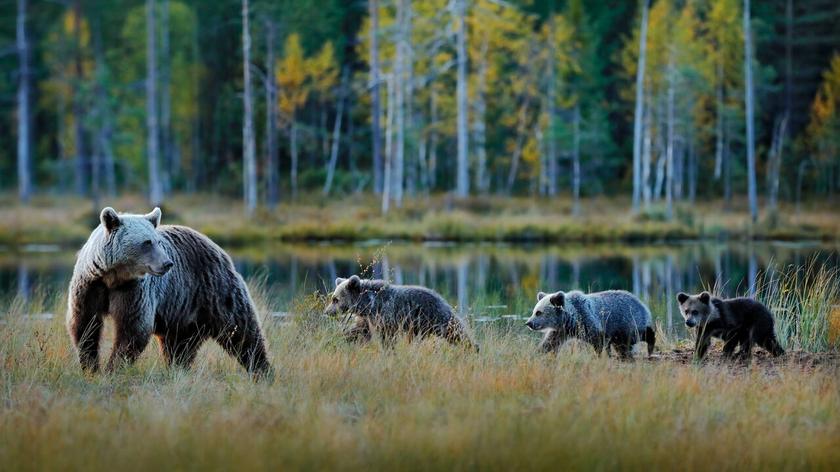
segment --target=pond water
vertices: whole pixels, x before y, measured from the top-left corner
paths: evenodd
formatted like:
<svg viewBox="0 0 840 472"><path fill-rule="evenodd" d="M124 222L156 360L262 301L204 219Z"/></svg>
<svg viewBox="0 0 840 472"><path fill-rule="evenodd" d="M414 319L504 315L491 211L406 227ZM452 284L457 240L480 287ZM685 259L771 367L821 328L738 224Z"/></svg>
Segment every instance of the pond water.
<svg viewBox="0 0 840 472"><path fill-rule="evenodd" d="M817 264L839 265L839 246L810 243L753 242L708 243L690 242L668 245L570 245L416 244L372 241L353 245L322 243L254 246L230 251L238 270L249 280L260 282L270 297L270 306L279 313L289 310L296 296L332 290L335 277L355 274L387 278L397 283L426 285L440 292L462 313L479 322L527 315L533 307L536 291L625 289L633 292L646 301L664 328L676 333L683 329L674 298L678 291L696 292L715 285L726 295L750 293L758 274L790 265L804 265L815 259ZM75 251L35 246L19 251L0 252L0 317L8 310L2 309L16 296L25 300L40 294L60 293L66 290L75 256Z"/></svg>

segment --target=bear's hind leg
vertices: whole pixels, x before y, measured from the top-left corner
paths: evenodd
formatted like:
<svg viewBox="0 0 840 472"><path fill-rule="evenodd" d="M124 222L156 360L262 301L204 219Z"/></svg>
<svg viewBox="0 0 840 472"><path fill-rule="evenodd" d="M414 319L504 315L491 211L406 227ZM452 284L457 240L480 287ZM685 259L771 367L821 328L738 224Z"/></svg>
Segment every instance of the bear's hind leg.
<svg viewBox="0 0 840 472"><path fill-rule="evenodd" d="M742 335L740 342L740 348L738 354L738 358L743 361L749 361L752 356L752 349L754 342L754 333L752 329Z"/></svg>
<svg viewBox="0 0 840 472"><path fill-rule="evenodd" d="M253 314L252 319L223 329L215 338L219 344L245 368L253 377L271 379L273 375L273 369L268 360L264 339L255 319L257 315Z"/></svg>
<svg viewBox="0 0 840 472"><path fill-rule="evenodd" d="M163 335L157 335L162 355L168 366L174 365L185 368L190 368L193 363L199 349L205 339L204 334L195 326L179 327L166 331Z"/></svg>

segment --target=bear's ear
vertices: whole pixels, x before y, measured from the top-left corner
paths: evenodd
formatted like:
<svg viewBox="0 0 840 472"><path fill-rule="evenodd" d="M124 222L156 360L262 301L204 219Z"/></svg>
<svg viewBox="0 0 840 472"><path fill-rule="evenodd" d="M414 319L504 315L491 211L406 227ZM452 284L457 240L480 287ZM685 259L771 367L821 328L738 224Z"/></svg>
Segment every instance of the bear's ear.
<svg viewBox="0 0 840 472"><path fill-rule="evenodd" d="M556 307L561 308L564 306L565 299L565 295L563 292L559 292L553 295L552 295L550 299L549 300L552 305Z"/></svg>
<svg viewBox="0 0 840 472"><path fill-rule="evenodd" d="M710 293L705 291L700 294L699 298L701 302L708 305L710 301L711 297Z"/></svg>
<svg viewBox="0 0 840 472"><path fill-rule="evenodd" d="M144 216L148 221L150 221L153 227L157 228L160 223L162 213L159 207L155 207L152 211Z"/></svg>
<svg viewBox="0 0 840 472"><path fill-rule="evenodd" d="M117 228L121 224L120 218L116 211L110 207L105 207L102 211L100 215L100 221L102 225L107 231L111 231Z"/></svg>
<svg viewBox="0 0 840 472"><path fill-rule="evenodd" d="M360 287L361 283L361 279L356 275L352 275L348 280L348 288L351 289L356 290Z"/></svg>
<svg viewBox="0 0 840 472"><path fill-rule="evenodd" d="M340 277L339 277L335 279L335 286L337 287L347 279Z"/></svg>
<svg viewBox="0 0 840 472"><path fill-rule="evenodd" d="M689 295L683 292L679 292L677 295L677 299L680 304L682 304L689 299Z"/></svg>
<svg viewBox="0 0 840 472"><path fill-rule="evenodd" d="M537 301L539 301L543 299L547 294L545 292L539 291L537 294Z"/></svg>

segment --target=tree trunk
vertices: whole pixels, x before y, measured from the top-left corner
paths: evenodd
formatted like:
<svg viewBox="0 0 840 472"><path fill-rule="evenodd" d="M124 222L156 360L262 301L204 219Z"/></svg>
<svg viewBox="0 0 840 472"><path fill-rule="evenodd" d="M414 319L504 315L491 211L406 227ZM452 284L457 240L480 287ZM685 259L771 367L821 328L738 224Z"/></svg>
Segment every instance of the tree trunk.
<svg viewBox="0 0 840 472"><path fill-rule="evenodd" d="M372 98L371 102L372 104L371 116L372 124L372 143L374 186L375 193L381 193L383 190L383 167L381 149L380 104L379 84L380 82L379 59L378 42L378 28L379 6L378 0L369 0L368 5L371 24L370 33L370 66L371 82L370 87Z"/></svg>
<svg viewBox="0 0 840 472"><path fill-rule="evenodd" d="M651 200L651 185L650 181L651 175L651 166L652 138L651 134L652 124L652 115L649 108L644 115L644 134L642 154L641 158L642 162L641 184L642 190L642 194L645 208L649 208Z"/></svg>
<svg viewBox="0 0 840 472"><path fill-rule="evenodd" d="M725 114L723 87L723 66L719 61L716 65L716 74L718 82L715 87L716 93L716 126L715 131L716 135L715 160L714 176L716 180L721 177L724 149L723 140L724 142L724 134Z"/></svg>
<svg viewBox="0 0 840 472"><path fill-rule="evenodd" d="M383 214L387 214L390 207L390 203L392 187L392 170L393 150L392 135L393 137L394 93L395 81L393 75L386 79L387 85L387 102L386 121L385 144L385 157L383 177L382 208L381 209Z"/></svg>
<svg viewBox="0 0 840 472"><path fill-rule="evenodd" d="M579 101L575 104L573 122L573 141L572 164L572 176L573 204L572 213L576 216L580 215L580 197L581 177L580 154L580 105Z"/></svg>
<svg viewBox="0 0 840 472"><path fill-rule="evenodd" d="M694 204L696 197L697 178L698 170L698 166L693 135L689 137L688 147L688 184L689 202Z"/></svg>
<svg viewBox="0 0 840 472"><path fill-rule="evenodd" d="M646 40L648 21L649 0L643 0L643 4L642 19L640 27L640 40L636 79L636 99L634 121L633 175L633 211L638 211L639 207L642 189L642 168L641 164L642 144L642 134L644 103L644 77L646 58Z"/></svg>
<svg viewBox="0 0 840 472"><path fill-rule="evenodd" d="M254 131L253 126L253 115L251 74L250 69L251 64L250 57L251 40L249 26L249 0L242 0L242 16L243 24L242 35L244 87L243 146L244 162L243 160L244 197L247 214L251 216L255 212L257 201L257 180Z"/></svg>
<svg viewBox="0 0 840 472"><path fill-rule="evenodd" d="M744 62L745 73L746 105L746 131L748 186L748 198L749 202L751 219L753 223L757 223L758 215L755 146L754 139L754 118L752 66L752 52L750 24L750 0L744 0L744 14L743 18L744 38L745 55Z"/></svg>
<svg viewBox="0 0 840 472"><path fill-rule="evenodd" d="M31 78L29 60L29 53L27 39L26 23L27 5L26 0L17 0L16 45L19 62L17 101L18 110L17 117L17 160L18 194L19 200L23 203L29 203L32 190L31 167L31 155L30 82Z"/></svg>
<svg viewBox="0 0 840 472"><path fill-rule="evenodd" d="M169 20L170 8L169 0L162 0L160 34L161 45L160 84L160 138L162 165L161 177L163 182L163 195L169 194L172 190L172 181L174 177L172 128L171 123L171 65Z"/></svg>
<svg viewBox="0 0 840 472"><path fill-rule="evenodd" d="M75 0L73 8L74 12L75 74L75 79L73 87L73 111L74 129L76 177L76 193L82 197L87 194L87 169L88 165L84 140L84 112L82 94L83 68L82 61L81 22L82 9L81 6L81 0Z"/></svg>
<svg viewBox="0 0 840 472"><path fill-rule="evenodd" d="M291 157L290 170L290 176L292 195L293 200L297 199L298 188L297 184L298 164L298 154L297 131L297 123L295 115L292 111L290 129L290 153Z"/></svg>
<svg viewBox="0 0 840 472"><path fill-rule="evenodd" d="M506 194L511 195L517 176L519 163L526 135L527 119L529 104L529 99L526 97L523 104L520 108L517 127L517 135L516 142L511 161L511 166L508 175L506 189Z"/></svg>
<svg viewBox="0 0 840 472"><path fill-rule="evenodd" d="M97 117L97 129L96 134L93 138L96 159L94 170L96 175L95 180L98 188L100 177L100 172L104 170L106 191L108 196L112 197L116 194L115 167L112 145L113 128L110 99L107 89L109 85L106 81L108 73L105 61L102 41L100 20L97 20L94 41L96 79L95 94ZM99 210L98 194L99 192L97 188L94 205L94 211Z"/></svg>
<svg viewBox="0 0 840 472"><path fill-rule="evenodd" d="M667 125L666 174L665 178L666 208L666 219L671 220L673 216L673 206L674 168L674 113L675 87L674 52L672 49L669 56L668 72L667 111Z"/></svg>
<svg viewBox="0 0 840 472"><path fill-rule="evenodd" d="M469 195L468 157L468 145L467 122L468 118L467 87L467 79L466 26L465 18L466 14L466 0L454 0L457 29L457 78L456 89L457 111L457 174L456 196L463 198Z"/></svg>
<svg viewBox="0 0 840 472"><path fill-rule="evenodd" d="M404 163L404 175L405 191L410 195L415 195L417 188L419 157L416 153L417 133L415 126L414 97L414 69L413 65L414 57L412 35L413 17L412 4L411 0L406 0L404 8L403 30L404 44L403 66L405 79L405 88L403 101L405 106L405 128L410 137L407 142Z"/></svg>
<svg viewBox="0 0 840 472"><path fill-rule="evenodd" d="M342 72L342 76L335 120L332 136L332 143L329 161L327 171L326 181L322 191L323 195L328 195L330 192L338 158L340 138L343 114L345 104L346 96L347 83L349 79L349 70L346 66Z"/></svg>
<svg viewBox="0 0 840 472"><path fill-rule="evenodd" d="M396 51L393 74L395 79L393 83L395 120L395 133L394 154L392 160L392 171L393 199L397 207L402 207L402 202L404 183L405 126L405 110L404 103L405 81L404 73L405 51L405 39L406 6L407 0L399 0L397 4Z"/></svg>
<svg viewBox="0 0 840 472"><path fill-rule="evenodd" d="M265 23L266 29L266 76L265 80L266 96L266 173L267 182L266 187L266 198L268 207L272 209L276 207L279 198L278 191L277 144L276 138L277 118L277 93L275 71L275 49L276 27L274 21L266 19Z"/></svg>
<svg viewBox="0 0 840 472"><path fill-rule="evenodd" d="M437 105L437 90L432 83L431 85L430 100L430 123L429 152L428 168L429 188L431 190L435 188L436 184L438 135L437 132L438 110Z"/></svg>
<svg viewBox="0 0 840 472"><path fill-rule="evenodd" d="M781 164L784 142L787 130L788 116L786 112L777 122L774 128L772 143L770 151L767 174L768 200L768 210L771 212L776 212L778 203L778 194Z"/></svg>
<svg viewBox="0 0 840 472"><path fill-rule="evenodd" d="M553 16L549 21L551 36L549 43L548 76L547 106L548 122L547 145L547 169L548 182L547 191L548 195L553 196L557 194L558 179L559 169L558 171L556 136L556 112L555 114L557 88L556 83L555 45L553 39L555 36L555 20Z"/></svg>
<svg viewBox="0 0 840 472"><path fill-rule="evenodd" d="M156 35L156 17L155 0L146 0L147 65L146 90L147 151L149 176L149 198L151 206L158 206L162 203L163 197L161 185L159 166L159 137L157 107L157 58Z"/></svg>
<svg viewBox="0 0 840 472"><path fill-rule="evenodd" d="M473 125L473 138L477 157L475 179L475 185L478 191L482 193L486 193L489 186L489 180L487 176L486 129L485 117L486 111L486 103L485 99L488 68L488 34L486 31L481 43L480 56L480 60L478 66L476 92L475 90Z"/></svg>

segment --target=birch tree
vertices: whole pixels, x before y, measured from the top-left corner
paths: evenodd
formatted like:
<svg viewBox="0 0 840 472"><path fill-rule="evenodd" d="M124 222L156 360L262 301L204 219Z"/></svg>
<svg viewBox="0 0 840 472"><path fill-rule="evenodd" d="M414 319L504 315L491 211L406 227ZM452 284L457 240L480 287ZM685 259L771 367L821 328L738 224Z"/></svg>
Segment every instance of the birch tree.
<svg viewBox="0 0 840 472"><path fill-rule="evenodd" d="M253 115L251 74L250 70L251 64L250 58L251 44L249 18L249 0L242 0L242 18L243 78L244 83L243 110L243 189L246 209L249 216L253 214L256 208L257 200L257 181L255 147L255 141L253 125Z"/></svg>
<svg viewBox="0 0 840 472"><path fill-rule="evenodd" d="M456 196L463 198L469 195L469 182L468 139L467 66L466 40L467 34L465 19L466 13L466 0L453 0L455 22L457 23L457 35L456 40L457 48L457 78L456 89L457 111L457 157L456 180Z"/></svg>
<svg viewBox="0 0 840 472"><path fill-rule="evenodd" d="M149 201L152 206L158 206L162 203L163 197L159 167L159 136L157 102L157 81L158 77L156 35L156 0L146 0L146 113L148 174L149 184Z"/></svg>
<svg viewBox="0 0 840 472"><path fill-rule="evenodd" d="M31 78L29 62L29 50L26 27L27 15L27 0L17 0L16 36L16 46L19 64L18 75L17 105L17 160L18 194L19 200L23 203L28 203L32 192L31 165L31 155L30 82Z"/></svg>
<svg viewBox="0 0 840 472"><path fill-rule="evenodd" d="M644 78L646 55L646 49L649 3L649 0L642 0L642 15L639 39L639 51L638 60L636 68L636 94L634 120L633 161L633 210L638 212L640 202L642 186L642 168L641 164L642 144L642 134L644 107Z"/></svg>
<svg viewBox="0 0 840 472"><path fill-rule="evenodd" d="M374 184L374 191L379 194L383 189L381 142L381 133L380 118L381 112L379 87L380 79L378 37L379 31L379 0L368 0L370 23L371 21L370 34L370 82L369 87L371 95L372 145Z"/></svg>
<svg viewBox="0 0 840 472"><path fill-rule="evenodd" d="M266 167L265 171L266 177L266 199L267 205L271 210L276 206L279 199L278 185L279 183L278 172L276 131L277 127L277 85L275 69L275 55L276 25L272 19L265 19L266 39L266 68L265 89L266 101L265 105L266 111Z"/></svg>
<svg viewBox="0 0 840 472"><path fill-rule="evenodd" d="M748 181L748 197L752 222L756 224L758 217L757 189L756 174L756 160L755 156L753 102L754 98L752 67L752 44L750 24L750 0L744 0L743 22L744 38L744 51L745 87L746 127L747 163Z"/></svg>

